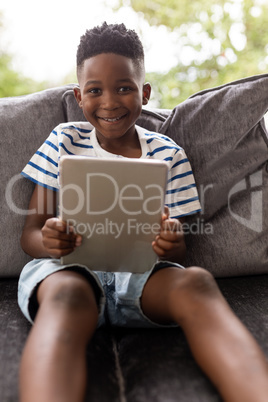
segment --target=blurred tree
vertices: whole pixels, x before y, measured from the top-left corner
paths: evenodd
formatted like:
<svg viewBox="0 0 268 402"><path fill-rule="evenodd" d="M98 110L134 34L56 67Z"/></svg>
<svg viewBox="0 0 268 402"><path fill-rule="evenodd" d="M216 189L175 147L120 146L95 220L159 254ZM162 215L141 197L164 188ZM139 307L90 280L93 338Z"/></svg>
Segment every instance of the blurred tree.
<svg viewBox="0 0 268 402"><path fill-rule="evenodd" d="M29 78L24 76L12 68L12 56L0 48L0 98L3 97L16 96L30 93L44 89L48 85L45 83L39 83ZM0 15L0 33L4 28L1 22L1 12Z"/></svg>
<svg viewBox="0 0 268 402"><path fill-rule="evenodd" d="M124 6L130 6L147 20L151 26L166 26L177 38L174 51L177 58L177 65L166 74L155 72L147 74L147 79L151 82L154 89L154 101L159 107L172 108L192 94L203 89L217 86L238 79L253 75L267 72L268 62L268 4L267 0L175 0L118 0L117 8Z"/></svg>

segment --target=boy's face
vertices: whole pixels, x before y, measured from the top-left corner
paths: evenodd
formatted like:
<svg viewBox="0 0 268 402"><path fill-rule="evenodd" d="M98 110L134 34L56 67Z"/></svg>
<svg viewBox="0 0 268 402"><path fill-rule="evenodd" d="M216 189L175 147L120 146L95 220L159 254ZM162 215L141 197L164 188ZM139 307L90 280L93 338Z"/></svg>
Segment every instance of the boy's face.
<svg viewBox="0 0 268 402"><path fill-rule="evenodd" d="M110 141L114 140L125 139L135 133L135 123L141 112L142 106L148 103L151 88L149 84L144 84L144 72L130 58L112 53L103 53L86 60L78 75L79 84L80 88L75 88L74 91L76 99L86 118L95 128L98 140Z"/></svg>

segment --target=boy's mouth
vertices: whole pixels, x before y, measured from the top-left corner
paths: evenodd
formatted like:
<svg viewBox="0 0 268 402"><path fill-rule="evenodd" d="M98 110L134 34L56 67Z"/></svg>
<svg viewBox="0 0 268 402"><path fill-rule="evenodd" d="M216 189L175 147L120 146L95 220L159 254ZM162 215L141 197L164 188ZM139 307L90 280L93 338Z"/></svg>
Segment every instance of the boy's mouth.
<svg viewBox="0 0 268 402"><path fill-rule="evenodd" d="M125 113L124 115L116 117L110 118L112 117L107 118L109 117L105 117L97 116L97 117L102 120L113 123L114 122L116 122L120 120L127 115Z"/></svg>

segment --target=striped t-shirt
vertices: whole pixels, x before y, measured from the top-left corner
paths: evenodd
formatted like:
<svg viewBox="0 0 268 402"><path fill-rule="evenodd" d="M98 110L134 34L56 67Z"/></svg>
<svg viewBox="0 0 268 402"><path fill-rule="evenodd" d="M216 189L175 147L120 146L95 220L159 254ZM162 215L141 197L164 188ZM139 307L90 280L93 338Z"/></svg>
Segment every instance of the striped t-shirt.
<svg viewBox="0 0 268 402"><path fill-rule="evenodd" d="M47 139L34 155L23 170L22 174L34 182L43 186L57 191L59 188L59 173L58 169L59 159L62 155L79 155L95 157L110 157L114 158L122 156L109 153L102 148L99 144L94 129L89 122L75 122L73 123L64 123L57 126L51 133ZM141 158L150 158L167 161L169 168L169 175L168 179L165 203L170 208L170 217L177 218L192 214L201 210L196 187L190 164L183 149L167 136L149 131L138 126L135 127L139 137L142 153Z"/></svg>

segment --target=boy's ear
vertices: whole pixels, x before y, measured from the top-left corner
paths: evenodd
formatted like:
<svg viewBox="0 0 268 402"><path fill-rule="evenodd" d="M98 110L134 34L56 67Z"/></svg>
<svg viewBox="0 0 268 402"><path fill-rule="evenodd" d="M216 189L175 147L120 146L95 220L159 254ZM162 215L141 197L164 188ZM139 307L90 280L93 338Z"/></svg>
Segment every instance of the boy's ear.
<svg viewBox="0 0 268 402"><path fill-rule="evenodd" d="M145 83L143 86L143 105L144 105L148 104L149 98L150 100L151 89L151 85L149 83Z"/></svg>
<svg viewBox="0 0 268 402"><path fill-rule="evenodd" d="M74 87L73 90L75 98L80 108L82 108L82 105L81 92L79 87Z"/></svg>

